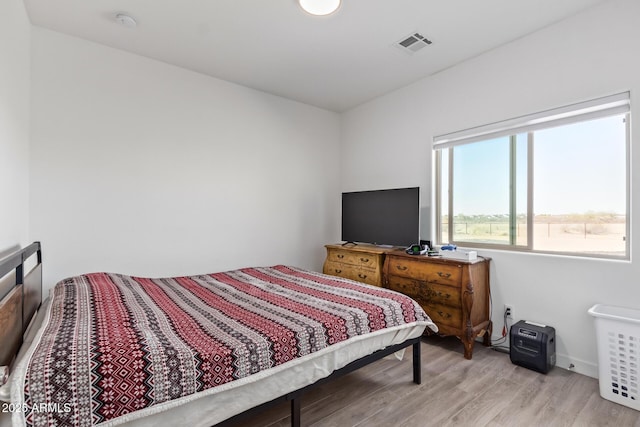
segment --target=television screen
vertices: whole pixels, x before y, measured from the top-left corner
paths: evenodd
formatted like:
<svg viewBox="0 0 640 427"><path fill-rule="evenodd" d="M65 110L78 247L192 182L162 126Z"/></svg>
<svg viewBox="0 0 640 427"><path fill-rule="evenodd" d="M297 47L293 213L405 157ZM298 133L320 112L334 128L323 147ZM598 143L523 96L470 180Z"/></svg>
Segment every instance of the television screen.
<svg viewBox="0 0 640 427"><path fill-rule="evenodd" d="M371 191L349 192L342 194L342 241L353 242L369 243L379 245L406 246L418 243L419 239L419 187Z"/></svg>

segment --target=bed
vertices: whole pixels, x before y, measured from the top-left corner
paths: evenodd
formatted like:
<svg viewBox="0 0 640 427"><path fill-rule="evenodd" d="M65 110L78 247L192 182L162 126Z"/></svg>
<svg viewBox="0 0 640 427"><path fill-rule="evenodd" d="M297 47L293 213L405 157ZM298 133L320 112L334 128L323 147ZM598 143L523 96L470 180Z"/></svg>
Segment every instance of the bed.
<svg viewBox="0 0 640 427"><path fill-rule="evenodd" d="M290 266L257 267L195 276L153 279L106 273L85 274L60 281L42 304L42 256L39 242L0 260L0 278L11 283L0 295L0 367L0 397L3 412L10 412L13 425L42 426L130 426L187 425L192 426L233 425L247 415L283 400L291 402L291 425L301 425L300 399L308 389L408 347L413 349L413 382L420 384L420 338L426 326L437 332L437 328L416 302L400 293Z"/></svg>

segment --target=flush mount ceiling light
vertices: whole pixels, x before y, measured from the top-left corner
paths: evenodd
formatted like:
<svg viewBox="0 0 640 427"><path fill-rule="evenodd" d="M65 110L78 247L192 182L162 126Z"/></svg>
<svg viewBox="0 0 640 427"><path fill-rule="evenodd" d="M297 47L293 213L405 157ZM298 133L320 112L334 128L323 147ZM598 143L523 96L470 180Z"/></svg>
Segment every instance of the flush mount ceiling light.
<svg viewBox="0 0 640 427"><path fill-rule="evenodd" d="M308 13L313 15L320 16L328 15L336 11L339 7L341 3L341 0L298 0L301 7Z"/></svg>
<svg viewBox="0 0 640 427"><path fill-rule="evenodd" d="M130 16L123 13L117 13L115 17L116 22L128 28L135 28L137 25L137 21L136 23L135 19Z"/></svg>

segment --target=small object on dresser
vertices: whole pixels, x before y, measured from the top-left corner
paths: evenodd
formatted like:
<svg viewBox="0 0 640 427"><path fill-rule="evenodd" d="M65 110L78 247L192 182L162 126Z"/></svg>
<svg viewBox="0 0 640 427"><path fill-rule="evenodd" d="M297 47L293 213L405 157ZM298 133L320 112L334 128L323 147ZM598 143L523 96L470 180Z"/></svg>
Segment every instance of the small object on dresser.
<svg viewBox="0 0 640 427"><path fill-rule="evenodd" d="M427 254L428 250L428 248L424 248L423 246L418 244L415 244L410 246L404 251L408 254L413 255L422 255Z"/></svg>
<svg viewBox="0 0 640 427"><path fill-rule="evenodd" d="M478 259L477 255L477 251L470 251L458 249L454 250L444 250L439 253L443 258L460 260L470 262L474 261Z"/></svg>

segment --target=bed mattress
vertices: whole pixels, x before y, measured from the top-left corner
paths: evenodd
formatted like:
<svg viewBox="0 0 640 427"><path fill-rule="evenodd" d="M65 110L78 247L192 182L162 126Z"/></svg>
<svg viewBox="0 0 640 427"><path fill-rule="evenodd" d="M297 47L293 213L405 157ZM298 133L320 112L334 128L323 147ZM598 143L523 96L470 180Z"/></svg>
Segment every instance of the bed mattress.
<svg viewBox="0 0 640 427"><path fill-rule="evenodd" d="M353 361L377 350L421 335L426 326L438 330L417 303L402 294L344 279L282 265L273 267L251 268L199 276L153 279L103 273L89 274L66 279L56 285L34 341L23 354L10 379L11 399L14 425L44 426L53 425L85 426L182 424L211 425L259 404L310 384Z"/></svg>

